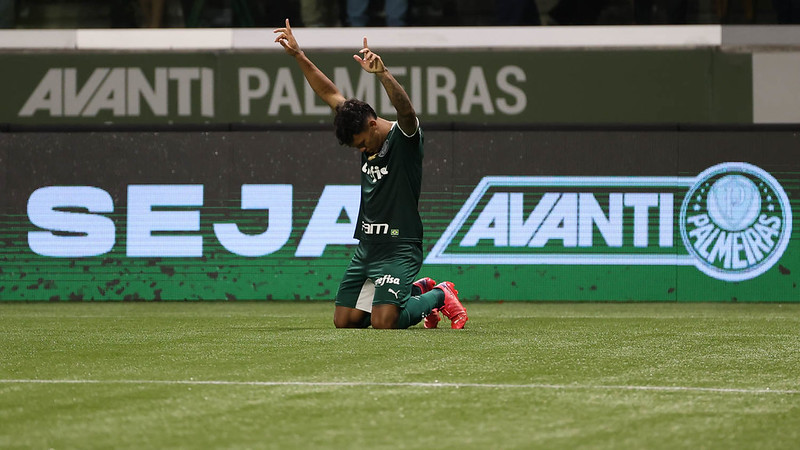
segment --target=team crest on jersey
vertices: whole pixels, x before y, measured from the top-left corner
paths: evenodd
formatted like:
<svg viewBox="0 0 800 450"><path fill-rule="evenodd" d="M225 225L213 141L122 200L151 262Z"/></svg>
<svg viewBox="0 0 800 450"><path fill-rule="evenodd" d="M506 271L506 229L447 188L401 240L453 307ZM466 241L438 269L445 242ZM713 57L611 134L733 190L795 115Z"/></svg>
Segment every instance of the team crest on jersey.
<svg viewBox="0 0 800 450"><path fill-rule="evenodd" d="M388 144L388 140L389 139L385 140L382 146L380 151L378 152L377 157L385 157L388 153L389 148Z"/></svg>
<svg viewBox="0 0 800 450"><path fill-rule="evenodd" d="M712 167L701 173L685 197L680 212L679 226L684 245L695 258L695 266L709 276L729 281L742 281L759 275L774 265L786 250L791 232L791 210L788 197L778 182L764 170L747 163L724 163Z"/></svg>

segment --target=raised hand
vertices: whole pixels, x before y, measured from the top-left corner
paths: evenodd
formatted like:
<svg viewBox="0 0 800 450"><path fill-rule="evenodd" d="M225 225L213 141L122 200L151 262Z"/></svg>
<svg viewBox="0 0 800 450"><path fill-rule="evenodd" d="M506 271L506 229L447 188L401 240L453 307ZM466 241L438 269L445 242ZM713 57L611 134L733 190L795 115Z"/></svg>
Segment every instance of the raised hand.
<svg viewBox="0 0 800 450"><path fill-rule="evenodd" d="M373 52L369 49L366 36L363 39L363 47L359 52L360 55L353 55L354 60L358 62L364 70L370 73L380 73L386 71L385 67L380 56Z"/></svg>
<svg viewBox="0 0 800 450"><path fill-rule="evenodd" d="M273 33L281 33L276 37L275 41L281 45L290 56L295 56L301 52L299 45L293 35L288 17L285 21L285 27L275 29Z"/></svg>

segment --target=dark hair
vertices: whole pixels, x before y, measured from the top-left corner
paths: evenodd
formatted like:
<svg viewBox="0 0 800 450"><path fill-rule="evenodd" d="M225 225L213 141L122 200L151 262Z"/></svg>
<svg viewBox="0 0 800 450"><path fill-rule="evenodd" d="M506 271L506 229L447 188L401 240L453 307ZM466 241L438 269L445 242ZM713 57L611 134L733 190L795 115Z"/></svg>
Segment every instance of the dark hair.
<svg viewBox="0 0 800 450"><path fill-rule="evenodd" d="M377 114L370 105L362 101L355 99L350 99L337 106L335 111L334 124L336 131L336 137L338 138L340 145L351 145L353 142L353 136L363 131L368 120L377 118Z"/></svg>

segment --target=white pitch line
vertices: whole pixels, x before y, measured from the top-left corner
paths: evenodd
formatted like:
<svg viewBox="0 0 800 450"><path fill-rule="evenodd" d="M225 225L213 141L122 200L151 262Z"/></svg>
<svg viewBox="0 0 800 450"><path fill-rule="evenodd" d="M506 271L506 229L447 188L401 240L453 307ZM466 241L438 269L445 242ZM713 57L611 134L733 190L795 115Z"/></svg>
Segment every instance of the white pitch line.
<svg viewBox="0 0 800 450"><path fill-rule="evenodd" d="M336 387L387 387L440 388L473 388L496 389L538 389L561 390L614 390L674 392L726 393L800 395L800 390L760 388L727 388L676 386L607 385L553 384L518 384L464 383L416 382L316 382L292 381L235 381L213 380L90 380L48 379L0 379L0 384L141 384L164 385L261 386L267 387L274 386Z"/></svg>

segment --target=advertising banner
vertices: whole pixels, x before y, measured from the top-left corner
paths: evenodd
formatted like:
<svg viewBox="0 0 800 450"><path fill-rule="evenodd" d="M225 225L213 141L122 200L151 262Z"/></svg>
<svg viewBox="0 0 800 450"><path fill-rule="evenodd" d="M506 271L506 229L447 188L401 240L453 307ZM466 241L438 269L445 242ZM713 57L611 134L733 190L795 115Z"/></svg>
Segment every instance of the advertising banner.
<svg viewBox="0 0 800 450"><path fill-rule="evenodd" d="M485 127L469 129L427 129L421 209L425 230L423 275L454 282L465 300L554 301L800 301L800 224L800 159L796 158L797 132L754 128L745 130L517 130ZM354 246L353 234L359 203L359 156L354 149L338 146L330 130L218 132L126 132L0 133L2 246L0 250L0 300L332 300Z"/></svg>
<svg viewBox="0 0 800 450"><path fill-rule="evenodd" d="M427 123L478 123L482 124L623 123L753 123L752 67L750 54L724 53L707 48L680 50L555 50L551 51L513 50L388 51L380 53L398 80L404 85L420 115ZM310 90L294 60L280 51L202 52L41 52L0 54L0 93L4 100L0 106L0 123L9 126L42 125L163 125L186 124L205 125L330 123L332 113ZM375 76L364 72L350 57L357 49L351 53L343 50L310 52L314 61L348 97L357 97L377 106L379 114L394 112Z"/></svg>

